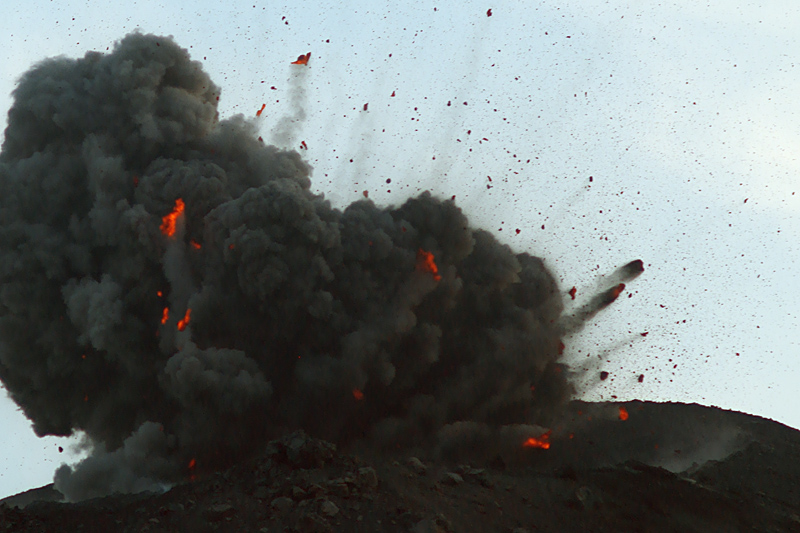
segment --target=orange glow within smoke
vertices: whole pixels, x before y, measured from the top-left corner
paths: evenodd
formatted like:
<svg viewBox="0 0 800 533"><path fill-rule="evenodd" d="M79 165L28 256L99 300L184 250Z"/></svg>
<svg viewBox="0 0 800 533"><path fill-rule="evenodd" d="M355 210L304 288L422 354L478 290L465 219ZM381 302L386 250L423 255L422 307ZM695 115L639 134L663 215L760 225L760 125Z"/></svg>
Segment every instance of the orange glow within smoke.
<svg viewBox="0 0 800 533"><path fill-rule="evenodd" d="M177 325L177 329L180 331L184 331L184 330L189 323L190 321L191 308L188 308L183 318L179 321Z"/></svg>
<svg viewBox="0 0 800 533"><path fill-rule="evenodd" d="M527 439L523 444L524 447L531 448L549 449L550 445L549 438L552 431L551 429L537 438L533 437Z"/></svg>
<svg viewBox="0 0 800 533"><path fill-rule="evenodd" d="M166 236L171 237L174 235L176 228L176 222L178 218L184 211L185 205L182 199L178 198L175 202L175 206L172 212L162 218L162 223L160 227L161 232Z"/></svg>
<svg viewBox="0 0 800 533"><path fill-rule="evenodd" d="M353 393L354 398L359 401L364 399L364 395L363 392L358 389L353 389L352 393Z"/></svg>
<svg viewBox="0 0 800 533"><path fill-rule="evenodd" d="M623 421L627 420L629 417L629 415L627 411L624 407L619 407L619 419Z"/></svg>
<svg viewBox="0 0 800 533"><path fill-rule="evenodd" d="M433 274L434 281L438 281L442 278L438 273L438 268L435 262L433 253L424 250L420 248L417 254L417 270L421 272L427 272Z"/></svg>
<svg viewBox="0 0 800 533"><path fill-rule="evenodd" d="M169 317L169 309L170 308L166 307L163 310L162 314L161 323L162 325L166 323L168 321Z"/></svg>
<svg viewBox="0 0 800 533"><path fill-rule="evenodd" d="M199 243L194 240L190 240L190 245L195 249L201 249L202 247Z"/></svg>

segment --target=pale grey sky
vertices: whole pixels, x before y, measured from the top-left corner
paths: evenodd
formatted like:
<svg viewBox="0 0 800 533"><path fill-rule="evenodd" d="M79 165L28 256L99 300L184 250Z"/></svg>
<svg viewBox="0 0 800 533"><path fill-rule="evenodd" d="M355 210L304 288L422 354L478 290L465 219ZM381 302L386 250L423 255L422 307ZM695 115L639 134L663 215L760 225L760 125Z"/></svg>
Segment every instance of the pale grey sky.
<svg viewBox="0 0 800 533"><path fill-rule="evenodd" d="M798 116L800 8L795 2L664 2L656 6L614 1L436 2L198 2L188 8L148 1L122 3L10 1L0 25L0 108L8 110L16 79L35 62L54 55L80 57L88 50L104 51L133 29L174 36L221 86L220 116L241 113L251 118L266 103L258 123L265 140L288 108L289 61L311 50L305 120L297 135L310 147L303 155L314 165L314 188L342 207L366 191L377 204L397 203L421 190L456 199L475 225L487 228L515 249L543 257L567 290L576 285L579 299L589 294L598 276L639 257L647 271L629 287L632 298L623 297L566 344L582 397L695 402L755 413L799 428L798 296L795 271L800 263L800 197L798 193ZM0 400L1 496L49 482L60 460L75 460L56 448L68 439L36 439L12 402ZM598 371L607 370L612 376L601 383Z"/></svg>

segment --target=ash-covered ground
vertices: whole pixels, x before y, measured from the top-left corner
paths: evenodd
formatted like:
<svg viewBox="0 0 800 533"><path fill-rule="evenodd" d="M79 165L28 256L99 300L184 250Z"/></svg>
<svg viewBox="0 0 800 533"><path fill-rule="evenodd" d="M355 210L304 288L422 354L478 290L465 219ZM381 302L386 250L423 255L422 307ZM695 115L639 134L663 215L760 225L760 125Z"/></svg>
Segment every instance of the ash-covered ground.
<svg viewBox="0 0 800 533"><path fill-rule="evenodd" d="M59 531L148 532L205 531L308 532L356 531L371 532L703 532L759 531L780 532L800 531L800 432L777 423L750 415L696 405L637 402L598 404L572 402L562 425L563 437L554 432L548 449L528 448L519 455L498 456L486 462L445 461L403 453L355 454L338 451L334 445L299 432L265 443L253 458L228 470L176 484L169 492L110 496L72 504L47 501L62 497L51 486L0 501L0 531L39 532ZM612 415L622 408L629 414L626 421ZM664 426L674 430L664 441Z"/></svg>

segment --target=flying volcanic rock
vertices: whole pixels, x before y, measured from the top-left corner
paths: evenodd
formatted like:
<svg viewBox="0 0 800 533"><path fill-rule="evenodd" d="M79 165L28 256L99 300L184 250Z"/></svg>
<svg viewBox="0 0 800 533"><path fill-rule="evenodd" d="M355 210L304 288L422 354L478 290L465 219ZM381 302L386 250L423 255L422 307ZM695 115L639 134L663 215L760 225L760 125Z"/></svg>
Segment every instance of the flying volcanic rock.
<svg viewBox="0 0 800 533"><path fill-rule="evenodd" d="M379 208L365 198L340 211L310 190L310 167L298 154L260 143L253 123L238 115L220 122L216 108L220 90L189 55L169 38L134 33L121 40L110 54L90 52L80 59L55 58L43 61L23 75L15 92L0 159L0 377L39 435L67 435L82 429L94 444L90 456L74 467L62 466L56 473L56 487L73 500L152 488L236 462L264 444L264 439L298 428L341 445L359 441L375 446L441 445L440 438L471 431L483 440L492 431L520 439L542 434L520 431L523 423L537 430L572 391L559 365L561 297L555 280L539 258L513 252L484 231L472 229L458 206L425 193L397 207Z"/></svg>

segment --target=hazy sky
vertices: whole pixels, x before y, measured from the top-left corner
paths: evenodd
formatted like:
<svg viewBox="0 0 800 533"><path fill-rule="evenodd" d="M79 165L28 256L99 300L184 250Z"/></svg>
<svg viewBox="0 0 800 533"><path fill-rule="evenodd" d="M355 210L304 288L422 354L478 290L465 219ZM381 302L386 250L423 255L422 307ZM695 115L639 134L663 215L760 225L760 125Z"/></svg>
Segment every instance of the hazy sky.
<svg viewBox="0 0 800 533"><path fill-rule="evenodd" d="M618 1L422 2L196 2L189 9L147 0L121 3L9 1L0 22L0 109L8 110L17 78L34 63L49 56L81 57L88 50L105 51L132 30L173 36L222 88L220 116L241 113L258 121L265 142L282 117L291 116L298 102L288 100L289 61L310 50L305 122L292 148L306 141L316 189L341 207L367 193L377 204L396 204L424 189L456 200L474 223L489 230L513 248L543 257L559 278L565 293L575 285L578 303L590 294L599 276L640 257L647 268L620 300L567 342L567 356L583 398L696 402L755 413L799 428L798 285L794 273L799 262L798 116L800 7L796 2L679 1L646 6ZM0 399L0 497L49 482L61 460L74 460L64 439L37 439L13 402ZM611 373L606 381L598 379L601 369Z"/></svg>

